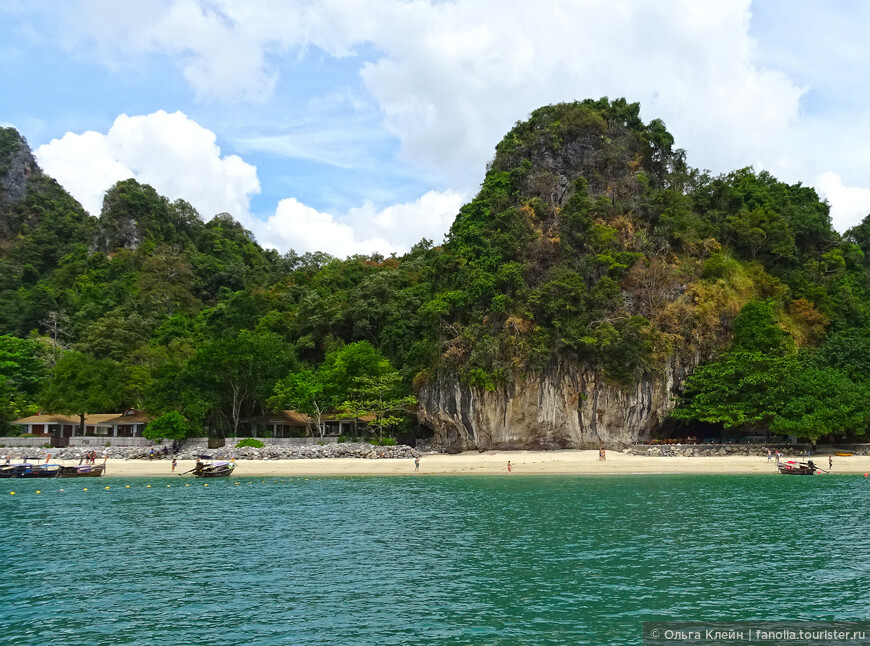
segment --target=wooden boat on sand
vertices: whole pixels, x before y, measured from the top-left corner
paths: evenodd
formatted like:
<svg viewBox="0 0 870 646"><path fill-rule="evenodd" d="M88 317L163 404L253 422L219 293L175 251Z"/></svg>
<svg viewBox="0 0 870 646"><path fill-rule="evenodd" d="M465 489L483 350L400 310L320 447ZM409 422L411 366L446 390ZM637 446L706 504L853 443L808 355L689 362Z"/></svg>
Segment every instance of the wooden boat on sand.
<svg viewBox="0 0 870 646"><path fill-rule="evenodd" d="M88 464L83 465L69 466L62 466L60 471L58 477L62 478L85 477L98 477L102 476L105 470L105 464L96 465Z"/></svg>
<svg viewBox="0 0 870 646"><path fill-rule="evenodd" d="M778 464L778 469L781 474L790 475L814 475L821 472L811 459L805 463L804 462L788 461Z"/></svg>
<svg viewBox="0 0 870 646"><path fill-rule="evenodd" d="M206 478L227 477L232 474L236 464L232 461L203 462L203 460L211 460L212 458L206 455L202 455L198 457L195 468L184 473L191 473L198 478Z"/></svg>
<svg viewBox="0 0 870 646"><path fill-rule="evenodd" d="M201 468L195 469L193 473L195 477L202 478L227 477L232 474L235 467L234 462L224 461L221 461L206 465L202 465Z"/></svg>

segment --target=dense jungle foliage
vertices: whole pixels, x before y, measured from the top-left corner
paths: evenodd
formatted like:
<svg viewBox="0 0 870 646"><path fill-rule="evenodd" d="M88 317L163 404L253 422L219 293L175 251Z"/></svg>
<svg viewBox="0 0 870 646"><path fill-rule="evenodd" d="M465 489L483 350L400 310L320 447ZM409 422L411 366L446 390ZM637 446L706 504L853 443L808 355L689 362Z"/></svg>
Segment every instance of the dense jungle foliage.
<svg viewBox="0 0 870 646"><path fill-rule="evenodd" d="M529 374L575 362L595 367L614 383L630 389L641 376L674 362L693 370L673 417L681 423L705 422L744 430L760 427L808 438L865 434L870 406L870 219L841 236L832 229L827 206L810 187L780 183L768 173L744 169L716 177L692 169L661 121L642 122L638 104L602 99L543 107L513 128L497 146L478 195L461 209L442 245L423 240L402 257L356 256L341 260L322 254L266 251L227 213L205 221L186 201L170 201L130 178L107 191L99 218L91 217L55 182L41 173L15 130L0 128L0 334L0 425L46 406L58 412L138 407L156 416L179 412L188 433L238 431L247 418L288 406L312 415L385 397L394 405L441 374L454 374L472 385L492 389Z"/></svg>

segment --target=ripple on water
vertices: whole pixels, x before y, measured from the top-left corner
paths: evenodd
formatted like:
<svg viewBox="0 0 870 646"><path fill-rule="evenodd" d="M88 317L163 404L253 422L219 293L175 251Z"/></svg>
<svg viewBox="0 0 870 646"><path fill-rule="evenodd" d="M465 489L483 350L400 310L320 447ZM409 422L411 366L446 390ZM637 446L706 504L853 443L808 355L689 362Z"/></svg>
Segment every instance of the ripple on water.
<svg viewBox="0 0 870 646"><path fill-rule="evenodd" d="M211 487L165 487L178 480L114 480L111 489L74 490L41 483L1 499L0 556L6 574L0 582L0 636L14 636L14 644L315 644L492 644L639 644L641 622L650 619L862 618L866 613L870 575L865 480L845 477L694 476L510 477L269 479L211 483ZM813 586L782 586L783 576L812 576Z"/></svg>

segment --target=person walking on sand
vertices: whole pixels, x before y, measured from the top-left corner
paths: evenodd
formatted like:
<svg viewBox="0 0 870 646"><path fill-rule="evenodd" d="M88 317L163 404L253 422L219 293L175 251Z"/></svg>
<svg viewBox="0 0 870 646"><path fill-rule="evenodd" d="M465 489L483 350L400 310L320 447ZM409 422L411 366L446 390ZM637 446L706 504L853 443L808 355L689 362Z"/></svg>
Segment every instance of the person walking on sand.
<svg viewBox="0 0 870 646"><path fill-rule="evenodd" d="M177 465L177 459L175 458L173 458L171 465L171 471L174 473Z"/></svg>
<svg viewBox="0 0 870 646"><path fill-rule="evenodd" d="M418 472L419 470L420 464L420 460L419 456L416 456L415 459L415 472Z"/></svg>
<svg viewBox="0 0 870 646"><path fill-rule="evenodd" d="M510 475L512 468L512 466L511 461L508 461L507 464L507 470Z"/></svg>
<svg viewBox="0 0 870 646"><path fill-rule="evenodd" d="M772 456L772 452L769 448L767 451L767 461L770 462L771 462L773 455Z"/></svg>
<svg viewBox="0 0 870 646"><path fill-rule="evenodd" d="M832 455L829 455L829 469L832 469Z"/></svg>

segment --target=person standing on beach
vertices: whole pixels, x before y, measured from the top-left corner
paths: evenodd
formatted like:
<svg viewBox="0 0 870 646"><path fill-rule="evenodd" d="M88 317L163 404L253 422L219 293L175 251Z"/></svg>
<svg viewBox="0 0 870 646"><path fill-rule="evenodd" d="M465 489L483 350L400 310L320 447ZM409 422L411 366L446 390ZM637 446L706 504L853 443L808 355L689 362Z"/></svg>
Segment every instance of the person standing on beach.
<svg viewBox="0 0 870 646"><path fill-rule="evenodd" d="M767 451L767 460L769 463L772 459L773 455L772 456L772 452L769 448Z"/></svg>
<svg viewBox="0 0 870 646"><path fill-rule="evenodd" d="M171 471L174 472L176 468L177 464L177 459L175 458L173 458L171 465Z"/></svg>
<svg viewBox="0 0 870 646"><path fill-rule="evenodd" d="M507 470L509 474L511 473L512 465L511 466L511 461L508 461L507 464Z"/></svg>
<svg viewBox="0 0 870 646"><path fill-rule="evenodd" d="M829 455L829 469L832 469L832 455Z"/></svg>
<svg viewBox="0 0 870 646"><path fill-rule="evenodd" d="M419 456L416 456L415 459L415 472L418 472L419 470L420 464L420 460Z"/></svg>

